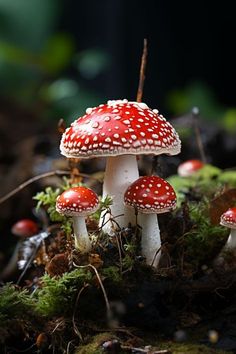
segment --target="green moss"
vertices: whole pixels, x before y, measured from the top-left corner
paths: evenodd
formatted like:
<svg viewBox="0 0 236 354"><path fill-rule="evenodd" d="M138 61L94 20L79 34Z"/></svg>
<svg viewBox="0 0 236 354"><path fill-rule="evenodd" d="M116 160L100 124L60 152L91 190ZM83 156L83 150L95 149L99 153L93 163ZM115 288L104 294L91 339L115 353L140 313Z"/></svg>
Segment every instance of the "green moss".
<svg viewBox="0 0 236 354"><path fill-rule="evenodd" d="M115 283L120 283L122 281L122 277L120 271L120 269L116 266L109 266L111 267L107 267L103 269L102 270L102 275L110 280Z"/></svg>
<svg viewBox="0 0 236 354"><path fill-rule="evenodd" d="M190 343L179 343L171 342L167 342L165 343L158 343L158 349L168 349L170 350L172 354L185 354L189 353L194 354L226 354L226 352L221 350L219 350L202 345ZM227 351L227 354L231 353Z"/></svg>
<svg viewBox="0 0 236 354"><path fill-rule="evenodd" d="M22 328L28 326L28 322L34 320L36 316L35 305L35 301L25 289L23 291L11 284L7 284L0 289L0 343L4 343L4 342L11 334L11 329L18 326Z"/></svg>
<svg viewBox="0 0 236 354"><path fill-rule="evenodd" d="M236 171L223 171L219 176L218 178L219 182L226 184L227 184L231 187L236 187Z"/></svg>
<svg viewBox="0 0 236 354"><path fill-rule="evenodd" d="M65 314L72 309L75 301L75 297L79 290L85 283L89 283L92 279L92 275L90 271L86 269L76 269L68 273L64 273L61 277L52 277L52 278L48 275L42 276L42 287L34 294L37 299L37 310L41 315L49 317L56 316L61 316Z"/></svg>
<svg viewBox="0 0 236 354"><path fill-rule="evenodd" d="M79 346L75 352L75 354L104 354L104 351L102 347L102 343L109 340L116 339L116 336L110 333L101 333L101 334L94 336L92 340L88 343L84 345Z"/></svg>
<svg viewBox="0 0 236 354"><path fill-rule="evenodd" d="M209 218L208 211L209 205L205 200L200 203L190 203L190 217L193 223L193 226L191 230L185 234L185 239L186 253L190 262L194 264L203 264L204 262L208 262L217 255L226 241L228 234L228 232L226 228L216 225L212 225Z"/></svg>
<svg viewBox="0 0 236 354"><path fill-rule="evenodd" d="M172 354L185 354L189 353L194 354L226 354L226 351L219 350L202 345L198 344L190 343L184 342L186 343L178 343L170 341L165 341L157 339L156 343L151 340L143 338L142 349L146 345L152 344L151 350L154 352L156 350L170 350ZM104 352L102 345L105 341L108 341L113 339L117 339L117 337L110 333L103 333L93 337L93 338L89 343L79 346L75 352L75 354L103 354ZM124 349L120 349L118 353L122 354L128 353L132 352ZM231 354L228 351L227 354Z"/></svg>

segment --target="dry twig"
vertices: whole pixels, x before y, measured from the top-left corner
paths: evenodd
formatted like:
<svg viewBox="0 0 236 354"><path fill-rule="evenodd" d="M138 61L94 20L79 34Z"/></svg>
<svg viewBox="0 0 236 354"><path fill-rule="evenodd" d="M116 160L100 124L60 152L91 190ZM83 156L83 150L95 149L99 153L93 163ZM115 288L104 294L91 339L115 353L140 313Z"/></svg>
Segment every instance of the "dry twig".
<svg viewBox="0 0 236 354"><path fill-rule="evenodd" d="M141 102L142 101L143 91L144 84L145 78L145 72L147 60L147 40L145 37L144 41L143 52L141 62L140 71L139 82L137 94L137 99L136 97L137 102Z"/></svg>

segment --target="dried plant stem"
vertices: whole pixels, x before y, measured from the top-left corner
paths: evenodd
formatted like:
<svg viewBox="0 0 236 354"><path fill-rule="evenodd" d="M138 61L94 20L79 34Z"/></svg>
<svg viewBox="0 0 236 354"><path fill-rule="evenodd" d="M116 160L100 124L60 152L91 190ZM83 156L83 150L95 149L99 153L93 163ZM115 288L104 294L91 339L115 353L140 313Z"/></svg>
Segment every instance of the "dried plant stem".
<svg viewBox="0 0 236 354"><path fill-rule="evenodd" d="M4 196L0 198L0 204L4 202L31 184L41 179L53 176L71 175L70 174L72 173L70 171L58 170L54 170L56 171L51 171L35 176L24 182L10 192L8 193ZM79 176L94 179L98 181L100 181L101 180L97 178L83 173L79 173L78 177Z"/></svg>
<svg viewBox="0 0 236 354"><path fill-rule="evenodd" d="M137 102L142 102L143 90L145 78L145 74L147 59L147 51L148 53L147 46L147 40L145 37L144 41L143 52L142 56L140 69L139 82L137 94L137 99L136 97Z"/></svg>
<svg viewBox="0 0 236 354"><path fill-rule="evenodd" d="M75 319L76 310L79 302L80 297L82 293L89 285L90 284L85 284L80 290L78 293L75 304L75 306L72 318L73 328L76 335L80 338L81 342L83 342L83 338L82 335L79 330L76 324Z"/></svg>
<svg viewBox="0 0 236 354"><path fill-rule="evenodd" d="M204 149L203 143L199 127L199 111L198 107L193 107L192 112L194 128L196 140L197 146L199 151L200 157L203 163L207 163L206 156Z"/></svg>
<svg viewBox="0 0 236 354"><path fill-rule="evenodd" d="M72 264L77 268L92 268L97 278L100 285L101 289L102 290L105 302L107 311L107 315L108 321L111 319L111 310L109 301L107 296L106 291L103 284L100 276L97 270L93 265L89 264L84 266L80 266L74 263Z"/></svg>

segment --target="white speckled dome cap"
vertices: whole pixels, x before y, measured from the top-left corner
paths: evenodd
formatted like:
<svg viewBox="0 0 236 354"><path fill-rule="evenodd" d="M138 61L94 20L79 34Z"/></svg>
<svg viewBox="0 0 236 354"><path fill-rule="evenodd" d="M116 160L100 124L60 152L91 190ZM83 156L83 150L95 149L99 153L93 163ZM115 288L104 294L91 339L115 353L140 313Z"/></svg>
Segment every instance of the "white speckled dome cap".
<svg viewBox="0 0 236 354"><path fill-rule="evenodd" d="M85 115L75 120L62 136L60 147L62 155L71 158L90 158L98 156L117 156L123 154L160 154L165 153L171 155L179 154L181 147L181 143L178 134L172 126L156 109L152 110L145 103L131 102L127 100L113 100L94 108L88 108Z"/></svg>
<svg viewBox="0 0 236 354"><path fill-rule="evenodd" d="M220 222L221 225L229 228L236 229L236 207L232 207L234 208L230 208L224 213L223 213L221 217Z"/></svg>

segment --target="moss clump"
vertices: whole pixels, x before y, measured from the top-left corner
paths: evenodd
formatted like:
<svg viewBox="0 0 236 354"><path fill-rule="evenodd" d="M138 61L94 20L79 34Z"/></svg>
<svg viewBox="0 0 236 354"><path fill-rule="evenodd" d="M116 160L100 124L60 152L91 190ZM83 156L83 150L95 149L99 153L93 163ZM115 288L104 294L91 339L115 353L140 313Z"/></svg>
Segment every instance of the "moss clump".
<svg viewBox="0 0 236 354"><path fill-rule="evenodd" d="M102 270L102 275L106 278L107 278L114 283L117 284L121 283L122 279L121 272L120 274L120 269L116 266L110 266L103 269Z"/></svg>
<svg viewBox="0 0 236 354"><path fill-rule="evenodd" d="M185 354L189 353L194 354L229 354L231 353L227 351L227 352L208 347L204 345L195 344L191 343L179 343L171 342L168 342L164 343L158 344L158 349L166 349L170 350L172 354Z"/></svg>
<svg viewBox="0 0 236 354"><path fill-rule="evenodd" d="M112 333L108 333L104 332L106 333L102 333L93 337L92 341L84 345L79 346L75 352L75 354L104 354L104 351L102 347L102 344L107 341L114 339L118 339L117 338L116 336L111 334Z"/></svg>
<svg viewBox="0 0 236 354"><path fill-rule="evenodd" d="M35 301L25 289L23 291L11 284L7 284L0 289L0 343L4 343L7 338L14 334L12 331L14 331L14 328L20 328L22 332L27 332L29 322L33 322L36 318ZM33 329L31 326L31 330Z"/></svg>
<svg viewBox="0 0 236 354"><path fill-rule="evenodd" d="M228 234L227 229L221 226L211 224L208 211L209 209L208 202L203 201L197 204L195 203L190 203L190 217L193 223L193 226L191 230L185 234L186 253L190 262L198 265L207 262L211 261L220 251L222 247L226 241Z"/></svg>
<svg viewBox="0 0 236 354"><path fill-rule="evenodd" d="M202 345L190 343L181 343L161 341L158 338L156 343L152 341L147 340L146 341L144 337L143 343L146 343L146 345L152 344L151 351L155 352L159 350L169 350L173 354L185 354L189 353L194 354L226 354L226 351L219 350ZM104 342L113 340L118 338L110 333L103 333L93 337L93 339L88 343L84 345L79 346L75 352L75 354L103 354L104 352L102 345ZM122 354L131 353L133 348L125 349L128 347L121 344L121 348L119 349L119 353ZM231 354L228 351L227 354Z"/></svg>
<svg viewBox="0 0 236 354"><path fill-rule="evenodd" d="M64 315L72 310L74 305L76 294L78 293L79 289L83 287L85 283L89 283L92 278L92 273L87 269L76 269L70 272L65 273L60 277L52 277L52 278L48 275L46 275L41 278L41 288L34 294L37 299L37 310L41 315L49 317L56 316L60 316Z"/></svg>

